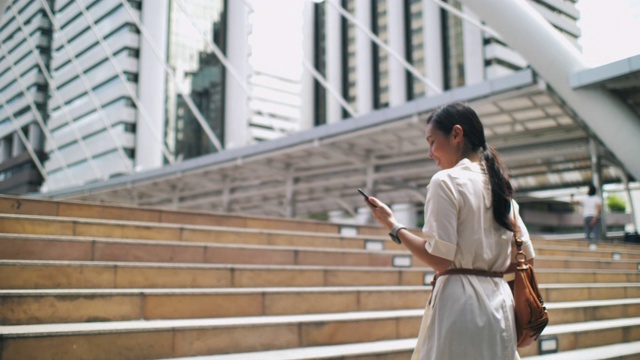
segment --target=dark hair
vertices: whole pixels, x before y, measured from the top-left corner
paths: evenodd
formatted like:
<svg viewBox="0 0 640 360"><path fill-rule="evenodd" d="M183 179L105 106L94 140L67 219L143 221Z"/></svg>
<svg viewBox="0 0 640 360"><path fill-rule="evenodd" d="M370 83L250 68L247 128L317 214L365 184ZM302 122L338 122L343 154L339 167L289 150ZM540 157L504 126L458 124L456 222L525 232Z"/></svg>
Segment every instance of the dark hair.
<svg viewBox="0 0 640 360"><path fill-rule="evenodd" d="M588 195L591 196L596 195L596 187L592 184L590 184L588 192Z"/></svg>
<svg viewBox="0 0 640 360"><path fill-rule="evenodd" d="M481 157L487 171L491 187L492 201L492 209L495 220L499 225L508 230L514 231L514 225L510 219L511 201L513 194L513 188L509 180L508 174L501 160L498 152L492 147L486 144L483 125L475 111L470 107L461 103L452 103L439 108L432 113L427 120L427 124L433 124L433 127L448 136L455 125L459 125L463 128L463 132L466 145L470 147L472 151L476 151L483 150Z"/></svg>

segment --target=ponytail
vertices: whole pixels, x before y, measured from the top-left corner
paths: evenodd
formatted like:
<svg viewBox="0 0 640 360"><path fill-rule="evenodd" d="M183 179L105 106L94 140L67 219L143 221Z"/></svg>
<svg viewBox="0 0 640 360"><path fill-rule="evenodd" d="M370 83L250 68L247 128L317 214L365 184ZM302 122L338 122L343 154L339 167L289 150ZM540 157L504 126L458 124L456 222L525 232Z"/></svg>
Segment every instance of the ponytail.
<svg viewBox="0 0 640 360"><path fill-rule="evenodd" d="M485 166L491 186L492 202L492 207L494 218L499 225L508 230L514 231L514 225L510 219L511 201L513 194L513 188L510 182L506 169L502 163L499 153L492 147L485 144L483 147L482 160Z"/></svg>

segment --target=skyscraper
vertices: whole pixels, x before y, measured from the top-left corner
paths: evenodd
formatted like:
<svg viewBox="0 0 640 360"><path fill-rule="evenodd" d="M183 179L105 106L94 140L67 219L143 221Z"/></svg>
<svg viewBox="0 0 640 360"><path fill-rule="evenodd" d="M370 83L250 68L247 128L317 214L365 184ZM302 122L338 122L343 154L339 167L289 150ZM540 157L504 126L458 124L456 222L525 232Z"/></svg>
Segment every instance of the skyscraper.
<svg viewBox="0 0 640 360"><path fill-rule="evenodd" d="M19 1L7 7L0 23L0 192L11 193L22 193L36 190L44 179L38 169L47 159L48 155L45 151L42 127L48 120L48 88L45 75L49 68L52 38L52 26L40 2Z"/></svg>
<svg viewBox="0 0 640 360"><path fill-rule="evenodd" d="M0 192L18 194L41 189L45 191L83 184L154 168L185 159L211 153L226 147L243 146L250 142L247 82L249 77L247 35L249 10L244 2L220 0L107 0L88 2L57 0L10 1L0 21L1 54L0 61Z"/></svg>
<svg viewBox="0 0 640 360"><path fill-rule="evenodd" d="M476 15L456 0L437 1L428 0L328 0L308 4L304 14L306 19L305 38L312 43L305 56L325 78L332 91L315 79L307 82L304 104L314 104L303 111L308 116L312 116L316 125L336 122L348 117L334 92L340 95L358 115L377 109L398 105L419 97L496 78L527 67L527 62L501 40L499 35L483 25ZM580 16L573 0L529 0L530 5L576 46L580 31L576 23ZM416 73L428 79L421 79Z"/></svg>

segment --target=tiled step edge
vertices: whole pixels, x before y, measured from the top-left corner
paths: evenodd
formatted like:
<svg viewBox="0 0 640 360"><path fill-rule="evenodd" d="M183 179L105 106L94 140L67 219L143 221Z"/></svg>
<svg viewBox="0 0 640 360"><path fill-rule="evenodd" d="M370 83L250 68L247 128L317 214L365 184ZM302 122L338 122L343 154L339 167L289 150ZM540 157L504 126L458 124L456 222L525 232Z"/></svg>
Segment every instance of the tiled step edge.
<svg viewBox="0 0 640 360"><path fill-rule="evenodd" d="M400 339L393 340L341 345L311 347L247 353L174 358L164 360L294 360L346 358L354 356L385 354L400 352L408 353L413 351L416 344L416 339ZM523 360L603 360L638 354L640 353L640 341L627 343L608 345L560 352L552 354L524 357Z"/></svg>

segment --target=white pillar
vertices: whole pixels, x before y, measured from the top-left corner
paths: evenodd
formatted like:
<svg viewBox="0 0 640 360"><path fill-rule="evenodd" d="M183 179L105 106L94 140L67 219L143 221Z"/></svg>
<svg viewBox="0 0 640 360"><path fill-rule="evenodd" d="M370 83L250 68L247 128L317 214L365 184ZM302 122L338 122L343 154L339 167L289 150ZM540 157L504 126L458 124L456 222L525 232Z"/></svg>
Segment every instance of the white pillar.
<svg viewBox="0 0 640 360"><path fill-rule="evenodd" d="M484 81L484 49L482 32L476 25L472 24L467 21L462 21L463 33L464 65L465 85L472 85ZM462 10L465 14L474 19L479 20L477 17L467 6L463 6Z"/></svg>
<svg viewBox="0 0 640 360"><path fill-rule="evenodd" d="M442 33L442 27L440 7L432 0L422 0L423 12L422 16L423 24L424 50L425 74L428 79L439 88L444 88L443 75ZM432 88L426 86L427 95L435 95L436 93Z"/></svg>
<svg viewBox="0 0 640 360"><path fill-rule="evenodd" d="M372 41L359 27L355 27L356 31L355 37L356 45L356 90L357 108L358 114L365 114L373 111L373 86ZM371 0L356 0L355 9L355 16L359 23L371 30Z"/></svg>
<svg viewBox="0 0 640 360"><path fill-rule="evenodd" d="M401 203L397 204L392 204L391 208L397 221L402 224L406 226L414 229L417 225L418 216L417 215L417 209L415 205L411 203Z"/></svg>
<svg viewBox="0 0 640 360"><path fill-rule="evenodd" d="M11 135L13 136L11 153L13 158L21 154L25 151L25 147L20 137L17 132L15 132Z"/></svg>
<svg viewBox="0 0 640 360"><path fill-rule="evenodd" d="M226 89L225 96L225 149L245 146L251 143L251 139L249 135L249 109L248 96L238 82L227 70L225 76ZM226 21L227 27L227 58L242 80L247 84L250 71L249 62L249 49L248 38L250 26L248 21L249 10L243 1L227 1L227 17Z"/></svg>
<svg viewBox="0 0 640 360"><path fill-rule="evenodd" d="M326 78L329 86L337 92L341 94L342 70L342 63L341 59L342 55L342 40L341 14L332 6L326 4L326 26L325 30L326 38L325 44L326 48ZM342 120L342 108L339 102L334 96L327 92L327 123L334 123ZM342 5L336 2L337 7ZM337 0L328 0L332 2Z"/></svg>
<svg viewBox="0 0 640 360"><path fill-rule="evenodd" d="M404 7L404 2L395 0L387 0L387 9L388 43L389 47L402 57L406 58L405 54ZM388 56L389 72L389 106L397 106L406 102L407 96L407 87L406 68L394 56Z"/></svg>
<svg viewBox="0 0 640 360"><path fill-rule="evenodd" d="M136 170L147 170L163 166L163 156L162 149L164 140L165 126L166 76L164 65L167 61L169 5L169 0L144 0L142 6L141 19L149 35L149 40L141 36L140 45L138 93L140 106L146 110L146 121L142 120L140 109L137 109L137 115L135 141L136 150L134 162ZM162 59L158 59L152 48L157 48Z"/></svg>

